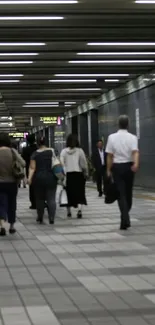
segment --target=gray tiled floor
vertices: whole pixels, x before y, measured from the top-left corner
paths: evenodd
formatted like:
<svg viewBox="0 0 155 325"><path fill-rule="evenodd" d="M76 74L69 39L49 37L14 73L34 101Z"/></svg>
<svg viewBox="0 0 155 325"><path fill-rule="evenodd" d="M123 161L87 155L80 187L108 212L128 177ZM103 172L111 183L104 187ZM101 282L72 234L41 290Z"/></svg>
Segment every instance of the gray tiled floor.
<svg viewBox="0 0 155 325"><path fill-rule="evenodd" d="M24 189L19 192L18 207L17 235L13 236L9 235L5 238L0 238L0 325L104 325L155 325L155 208L155 200L135 199L132 214L132 228L126 232L119 232L119 212L116 204L109 206L104 205L103 199L99 199L95 190L87 189L88 205L84 210L84 220L77 220L75 211L71 220L67 220L65 210L58 208L55 226L48 226L47 216L45 219L46 225L37 225L35 221L35 212L28 209L28 192Z"/></svg>

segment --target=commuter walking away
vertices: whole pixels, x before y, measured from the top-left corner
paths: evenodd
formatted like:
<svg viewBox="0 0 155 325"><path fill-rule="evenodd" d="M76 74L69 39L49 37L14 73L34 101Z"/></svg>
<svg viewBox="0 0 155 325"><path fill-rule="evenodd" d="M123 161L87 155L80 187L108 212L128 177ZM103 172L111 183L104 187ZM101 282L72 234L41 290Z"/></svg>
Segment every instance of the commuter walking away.
<svg viewBox="0 0 155 325"><path fill-rule="evenodd" d="M88 173L88 168L86 158L83 150L80 148L78 140L76 135L71 135L68 136L68 137L66 145L66 148L62 150L60 157L61 162L64 168L64 169L66 176L66 188L68 200L68 217L71 217L71 207L78 208L77 218L82 218L82 206L87 204L85 194L85 186L86 180Z"/></svg>
<svg viewBox="0 0 155 325"><path fill-rule="evenodd" d="M22 158L14 148L11 149L11 141L8 135L4 133L0 133L0 228L0 236L5 236L6 234L5 223L6 219L10 225L9 233L14 234L16 231L14 227L14 226L16 219L16 208L17 204L16 203L17 197L18 181L14 175L13 164L14 166L14 160L15 158L19 166L24 169L25 165L25 161Z"/></svg>
<svg viewBox="0 0 155 325"><path fill-rule="evenodd" d="M131 226L129 213L131 209L132 205L132 195L134 179L134 174L138 171L139 165L139 159L138 140L136 136L128 132L129 125L129 121L128 116L124 115L119 117L119 131L109 136L106 149L107 155L107 174L110 178L111 173L117 188L118 194L118 204L120 209L121 215L121 222L120 229L125 230Z"/></svg>
<svg viewBox="0 0 155 325"><path fill-rule="evenodd" d="M99 197L103 197L102 196L104 192L104 184L106 172L106 154L104 150L103 141L101 140L100 139L97 143L97 147L94 151L92 157L92 162L95 169L95 176L97 184L97 188L99 195Z"/></svg>
<svg viewBox="0 0 155 325"><path fill-rule="evenodd" d="M25 176L24 179L20 180L19 183L18 187L20 188L21 186L21 184L23 184L23 188L26 188L27 179L26 176L26 172L24 171L25 172ZM11 143L11 147L15 149L16 149L16 152L17 150L20 155L18 148L18 145L16 141L14 141Z"/></svg>
<svg viewBox="0 0 155 325"><path fill-rule="evenodd" d="M37 146L35 142L35 136L33 135L29 135L27 138L27 145L23 150L22 156L26 163L26 177L28 178L29 167L30 165L30 160L33 153L37 150ZM33 179L29 188L29 199L31 204L30 209L36 209L36 204L35 199L34 188Z"/></svg>
<svg viewBox="0 0 155 325"><path fill-rule="evenodd" d="M54 224L55 215L56 211L56 196L57 180L52 170L52 155L53 157L52 149L46 147L46 139L41 137L38 141L38 145L39 149L35 152L32 155L30 162L29 174L28 179L29 185L31 185L33 180L34 187L34 191L36 200L37 216L37 222L43 223L43 219L45 206L45 202L47 202L49 217L49 223Z"/></svg>

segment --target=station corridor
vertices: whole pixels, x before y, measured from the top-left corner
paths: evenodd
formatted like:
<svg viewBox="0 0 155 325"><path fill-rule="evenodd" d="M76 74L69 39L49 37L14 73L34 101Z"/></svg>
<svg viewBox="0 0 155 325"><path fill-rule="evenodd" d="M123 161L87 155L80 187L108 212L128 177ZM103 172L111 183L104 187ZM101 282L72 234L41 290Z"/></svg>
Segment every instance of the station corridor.
<svg viewBox="0 0 155 325"><path fill-rule="evenodd" d="M119 213L116 205L108 206L104 205L103 199L98 199L95 189L87 189L88 205L85 209L83 220L77 220L75 214L71 220L66 220L65 210L58 208L55 226L49 226L45 217L46 225L37 225L35 221L35 212L28 209L29 205L27 190L21 188L18 200L18 221L16 225L18 230L15 236L8 235L0 240L0 325L104 325L155 325L155 201L141 198L135 198L132 217L132 228L126 232L118 231L119 221Z"/></svg>

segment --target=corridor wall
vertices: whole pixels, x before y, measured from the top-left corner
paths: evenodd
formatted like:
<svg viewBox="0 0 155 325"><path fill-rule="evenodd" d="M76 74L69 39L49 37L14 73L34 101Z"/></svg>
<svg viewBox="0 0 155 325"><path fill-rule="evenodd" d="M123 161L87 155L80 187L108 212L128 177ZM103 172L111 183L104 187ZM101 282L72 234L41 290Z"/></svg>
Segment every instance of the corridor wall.
<svg viewBox="0 0 155 325"><path fill-rule="evenodd" d="M130 119L130 131L136 135L138 123L139 122L140 127L140 137L139 141L140 155L140 170L137 175L136 180L136 185L151 188L155 188L155 85L151 85L150 87L145 88L126 96L120 98L104 105L99 108L98 116L99 126L99 136L105 138L105 143L106 143L108 135L116 131L117 127L118 116L122 114L127 114ZM139 109L139 121L137 121L136 116L136 110Z"/></svg>

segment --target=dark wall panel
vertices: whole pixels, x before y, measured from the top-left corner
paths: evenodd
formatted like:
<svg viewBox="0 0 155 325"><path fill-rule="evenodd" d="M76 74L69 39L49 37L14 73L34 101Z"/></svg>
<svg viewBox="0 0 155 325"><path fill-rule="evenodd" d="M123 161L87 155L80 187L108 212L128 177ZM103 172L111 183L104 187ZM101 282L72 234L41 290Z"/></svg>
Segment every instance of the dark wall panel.
<svg viewBox="0 0 155 325"><path fill-rule="evenodd" d="M78 131L81 146L86 154L88 155L89 148L88 145L88 122L87 113L85 113L78 116L78 125L79 133Z"/></svg>
<svg viewBox="0 0 155 325"><path fill-rule="evenodd" d="M136 135L136 109L139 108L140 122L140 138L139 142L141 166L136 178L136 185L140 186L149 187L155 188L155 85L151 86L131 94L118 99L103 106L99 108L99 134L101 137L104 133L105 141L110 133L117 131L117 122L119 114L125 114L129 115L130 121L130 131Z"/></svg>

